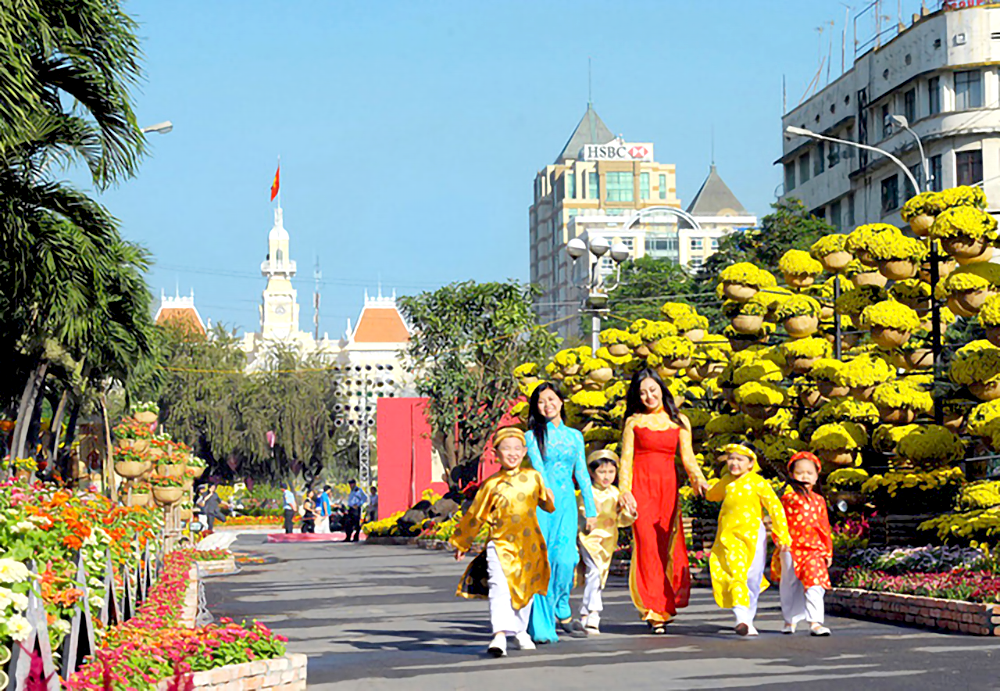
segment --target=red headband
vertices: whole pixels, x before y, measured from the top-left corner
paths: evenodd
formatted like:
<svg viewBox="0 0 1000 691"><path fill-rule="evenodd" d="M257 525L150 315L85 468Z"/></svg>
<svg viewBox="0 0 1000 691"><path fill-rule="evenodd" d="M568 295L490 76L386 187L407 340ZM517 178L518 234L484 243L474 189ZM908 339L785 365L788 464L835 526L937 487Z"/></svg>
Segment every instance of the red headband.
<svg viewBox="0 0 1000 691"><path fill-rule="evenodd" d="M793 455L787 465L788 472L791 473L795 463L800 460L808 460L815 464L818 472L822 471L822 464L819 458L811 452L807 451L800 451Z"/></svg>

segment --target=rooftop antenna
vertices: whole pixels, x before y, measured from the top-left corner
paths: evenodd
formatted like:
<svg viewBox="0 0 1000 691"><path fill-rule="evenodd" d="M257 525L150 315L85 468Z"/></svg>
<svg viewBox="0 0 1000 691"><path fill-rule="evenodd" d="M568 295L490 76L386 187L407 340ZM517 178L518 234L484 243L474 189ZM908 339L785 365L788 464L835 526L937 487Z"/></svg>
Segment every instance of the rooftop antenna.
<svg viewBox="0 0 1000 691"><path fill-rule="evenodd" d="M317 342L319 339L320 300L320 284L322 276L320 269L318 254L316 257L314 271L314 294L313 298L314 314L313 320L314 322L314 338Z"/></svg>
<svg viewBox="0 0 1000 691"><path fill-rule="evenodd" d="M593 101L592 100L592 58L588 55L588 106L592 106Z"/></svg>
<svg viewBox="0 0 1000 691"><path fill-rule="evenodd" d="M850 23L850 15L852 7L843 2L839 4L845 7L845 22L842 34L842 45L841 76L846 70L846 37L848 26Z"/></svg>

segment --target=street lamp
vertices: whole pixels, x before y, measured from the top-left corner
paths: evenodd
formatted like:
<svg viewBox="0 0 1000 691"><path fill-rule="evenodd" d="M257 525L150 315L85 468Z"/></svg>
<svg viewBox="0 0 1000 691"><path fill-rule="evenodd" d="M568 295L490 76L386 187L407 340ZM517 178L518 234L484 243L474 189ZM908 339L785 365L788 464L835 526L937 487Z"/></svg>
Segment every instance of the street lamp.
<svg viewBox="0 0 1000 691"><path fill-rule="evenodd" d="M168 120L148 127L141 128L141 132L144 134L156 133L161 134L165 134L171 132L173 128L172 122Z"/></svg>
<svg viewBox="0 0 1000 691"><path fill-rule="evenodd" d="M924 178L927 187L929 190L931 181L929 175L928 163L920 137L910 128L907 118L903 115L896 114L892 114L888 117L894 125L908 132L915 140L917 144ZM917 193L922 192L918 187L914 187Z"/></svg>
<svg viewBox="0 0 1000 691"><path fill-rule="evenodd" d="M607 312L608 297L604 280L599 270L600 259L609 253L612 260L620 272L620 265L631 255L628 246L621 242L611 245L607 239L598 236L590 239L589 244L580 238L573 238L566 244L566 251L574 263L589 252L593 257L586 286L587 296L580 309L580 313L590 313L592 318L591 339L592 351L596 353L599 346L599 333L601 329L601 315Z"/></svg>
<svg viewBox="0 0 1000 691"><path fill-rule="evenodd" d="M888 158L900 168L912 185L914 190L919 191L920 187L912 173L905 165L902 161L892 154L882 149L852 141L819 134L807 129L793 126L788 126L784 129L786 134L792 136L800 136L819 140L832 142L874 152L882 155Z"/></svg>

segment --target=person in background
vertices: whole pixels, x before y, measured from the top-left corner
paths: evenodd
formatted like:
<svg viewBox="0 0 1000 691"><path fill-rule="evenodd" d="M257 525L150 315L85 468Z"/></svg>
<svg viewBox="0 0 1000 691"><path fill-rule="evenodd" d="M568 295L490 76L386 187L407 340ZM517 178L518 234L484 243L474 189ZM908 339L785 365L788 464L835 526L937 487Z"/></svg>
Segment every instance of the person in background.
<svg viewBox="0 0 1000 691"><path fill-rule="evenodd" d="M197 502L201 514L204 518L207 530L210 534L214 529L215 520L223 518L220 505L221 502L213 484L202 485L202 493Z"/></svg>
<svg viewBox="0 0 1000 691"><path fill-rule="evenodd" d="M369 499L364 492L352 478L349 482L350 491L347 500L346 534L345 541L359 541L362 509Z"/></svg>
<svg viewBox="0 0 1000 691"><path fill-rule="evenodd" d="M316 528L315 532L320 533L330 533L330 527L331 504L329 496L330 487L327 485L321 490L316 492L316 505L317 513Z"/></svg>
<svg viewBox="0 0 1000 691"><path fill-rule="evenodd" d="M300 532L304 534L309 533L315 533L315 527L317 511L316 508L315 490L307 490L303 499L302 512L302 518L300 528Z"/></svg>
<svg viewBox="0 0 1000 691"><path fill-rule="evenodd" d="M367 512L369 521L378 521L378 501L377 486L373 484L370 488L368 512Z"/></svg>
<svg viewBox="0 0 1000 691"><path fill-rule="evenodd" d="M287 535L293 533L293 519L297 512L298 508L294 493L292 490L290 481L283 484L283 504L284 530Z"/></svg>

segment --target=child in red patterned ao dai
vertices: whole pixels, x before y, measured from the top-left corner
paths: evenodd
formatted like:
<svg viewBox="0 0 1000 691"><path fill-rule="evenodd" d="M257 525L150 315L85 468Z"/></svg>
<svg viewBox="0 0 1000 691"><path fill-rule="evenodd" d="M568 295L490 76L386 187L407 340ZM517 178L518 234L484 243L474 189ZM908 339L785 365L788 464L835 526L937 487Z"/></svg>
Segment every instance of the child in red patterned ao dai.
<svg viewBox="0 0 1000 691"><path fill-rule="evenodd" d="M799 621L809 622L812 636L830 636L830 630L824 626L824 594L831 587L828 570L832 562L832 539L825 498L815 491L818 483L821 461L811 452L799 452L787 463L793 492L787 492L781 499L787 518L791 540L791 550L785 553L775 553L772 564L772 574L780 580L780 601L785 624L781 633L793 634Z"/></svg>

